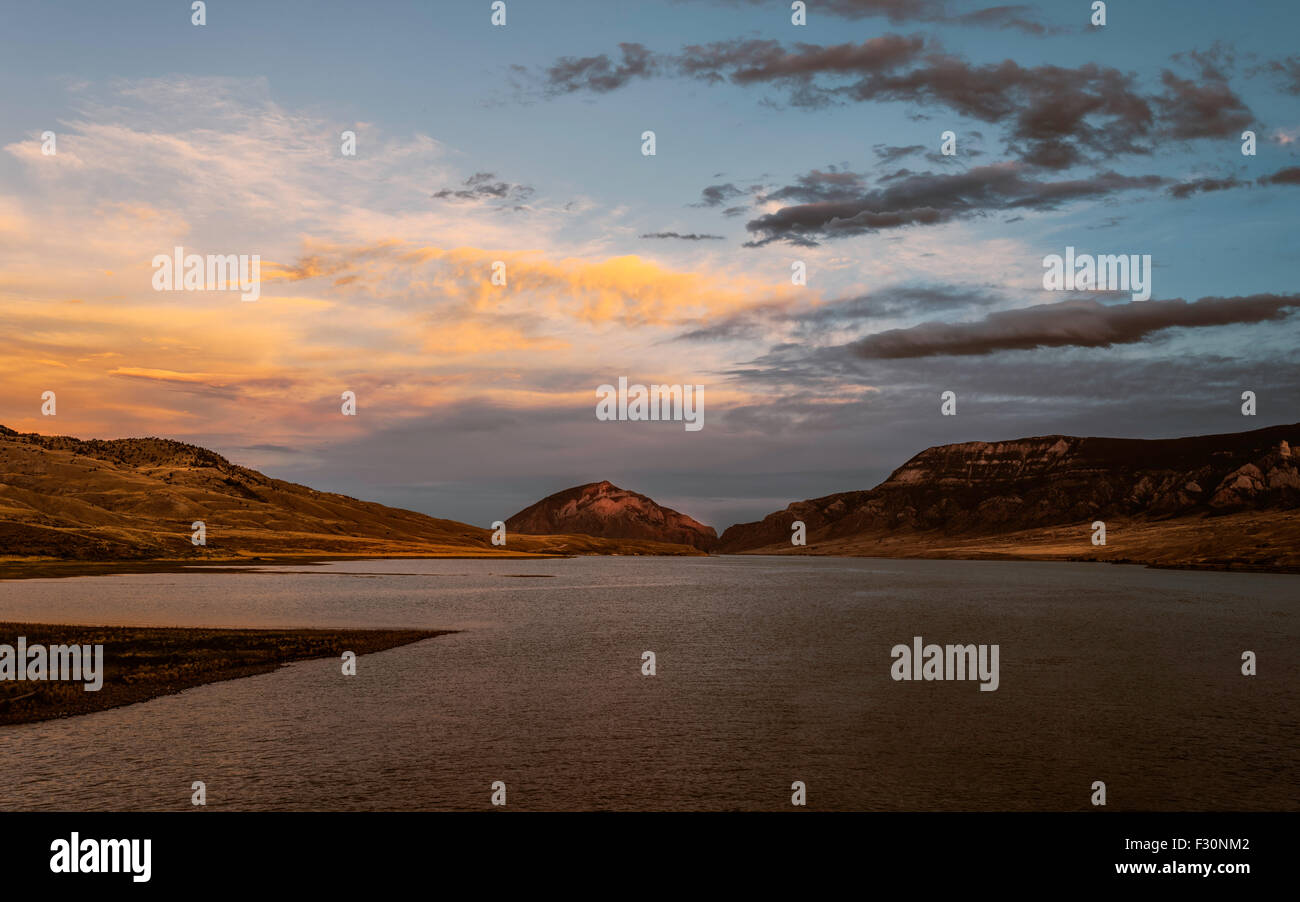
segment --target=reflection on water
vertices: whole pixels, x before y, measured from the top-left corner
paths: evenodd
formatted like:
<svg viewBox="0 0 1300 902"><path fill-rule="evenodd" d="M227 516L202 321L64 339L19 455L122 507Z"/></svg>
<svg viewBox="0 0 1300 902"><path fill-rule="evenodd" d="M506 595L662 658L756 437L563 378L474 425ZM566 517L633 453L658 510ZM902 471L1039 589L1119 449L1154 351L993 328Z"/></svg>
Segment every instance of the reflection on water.
<svg viewBox="0 0 1300 902"><path fill-rule="evenodd" d="M1163 571L1093 564L725 558L586 558L550 561L366 561L246 572L148 574L0 583L0 619L126 625L429 627L465 631L358 659L358 676L343 677L334 659L294 664L275 673L206 686L146 703L73 719L0 729L0 809L188 809L193 780L206 782L209 809L481 809L489 806L491 782L505 780L511 809L790 809L791 782L802 780L812 809L1088 809L1093 780L1106 781L1110 809L1300 809L1300 762L1294 739L1300 700L1299 576ZM999 690L981 693L974 682L894 682L889 649L920 635L929 643L997 643L1001 649ZM1259 676L1240 675L1241 652L1257 652ZM658 675L641 676L641 654L656 652Z"/></svg>

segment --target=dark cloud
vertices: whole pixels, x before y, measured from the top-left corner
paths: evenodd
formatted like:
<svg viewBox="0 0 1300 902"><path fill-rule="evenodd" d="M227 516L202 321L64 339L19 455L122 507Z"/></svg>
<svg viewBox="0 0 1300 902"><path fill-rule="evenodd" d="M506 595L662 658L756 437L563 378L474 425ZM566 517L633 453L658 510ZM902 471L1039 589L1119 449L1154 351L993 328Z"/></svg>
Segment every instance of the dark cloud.
<svg viewBox="0 0 1300 902"><path fill-rule="evenodd" d="M1300 55L1278 60L1270 61L1251 70L1250 74L1269 73L1277 76L1277 84L1283 90L1289 93L1300 95Z"/></svg>
<svg viewBox="0 0 1300 902"><path fill-rule="evenodd" d="M813 108L855 102L897 102L944 109L965 117L1006 126L1005 147L1031 165L1060 170L1120 154L1151 154L1154 140L1222 137L1237 132L1253 118L1250 110L1226 82L1232 56L1220 47L1178 54L1174 62L1195 72L1189 79L1164 69L1160 94L1143 93L1132 74L1091 62L1072 67L1052 65L1023 66L1012 59L980 65L937 48L921 35L885 34L857 44L820 45L804 43L784 45L775 40L743 39L686 46L679 55L656 57L640 45L624 45L624 64L616 67L607 56L562 60L547 72L550 89L559 93L582 89L608 91L655 71L741 85L770 85L785 90L790 105Z"/></svg>
<svg viewBox="0 0 1300 902"><path fill-rule="evenodd" d="M779 41L754 39L723 41L685 47L676 61L677 68L684 74L709 81L727 80L737 84L784 83L797 91L800 86L811 88L810 78L815 75L863 76L893 70L917 60L926 48L925 39L920 35L906 36L890 34L868 39L860 44L819 45L800 43L787 50ZM801 105L820 106L829 99L819 91L811 91Z"/></svg>
<svg viewBox="0 0 1300 902"><path fill-rule="evenodd" d="M1163 132L1171 137L1181 139L1236 136L1251 123L1253 116L1249 109L1224 80L1210 79L1199 82L1181 78L1166 69L1161 78L1165 91L1154 99L1163 121Z"/></svg>
<svg viewBox="0 0 1300 902"><path fill-rule="evenodd" d="M1176 53L1171 56L1172 61L1193 68L1203 79L1226 82L1235 67L1236 59L1232 48L1217 41L1205 50L1193 50Z"/></svg>
<svg viewBox="0 0 1300 902"><path fill-rule="evenodd" d="M858 101L882 100L938 105L981 121L1007 125L1007 146L1018 149L1026 161L1049 168L1064 168L1085 161L1089 154L1147 153L1148 148L1141 143L1155 126L1152 108L1135 87L1131 75L1091 63L1072 68L1048 65L1024 67L1011 60L980 66L949 54L930 54L924 64L906 71L865 77L852 86L827 88L838 96Z"/></svg>
<svg viewBox="0 0 1300 902"><path fill-rule="evenodd" d="M603 93L621 88L636 78L648 77L656 72L658 65L654 56L645 46L638 43L619 43L622 63L614 63L607 54L581 58L564 57L548 68L546 75L548 90L553 93L570 93L582 90Z"/></svg>
<svg viewBox="0 0 1300 902"><path fill-rule="evenodd" d="M949 17L938 21L956 24L1015 30L1038 36L1062 33L1070 29L1057 26L1047 26L1030 17L1031 13L1030 7L1018 5L1005 5L977 10L966 14Z"/></svg>
<svg viewBox="0 0 1300 902"><path fill-rule="evenodd" d="M1138 91L1131 75L1090 62L1073 68L1049 65L1025 67L1011 60L983 65L930 49L922 36L882 35L862 43L827 46L796 44L787 50L776 41L742 40L687 47L677 65L683 74L746 85L766 82L786 88L792 105L814 107L846 102L891 101L937 106L985 122L1007 124L1007 145L1020 151L1028 162L1051 168L1064 168L1085 161L1089 154L1146 153L1151 149L1144 143L1157 125L1151 102ZM1217 81L1211 98L1192 98L1186 85L1178 80L1165 86L1164 107L1175 120L1180 133L1195 129L1191 117L1197 109L1208 107L1222 117L1230 113L1235 96Z"/></svg>
<svg viewBox="0 0 1300 902"><path fill-rule="evenodd" d="M1263 176L1258 179L1259 184L1300 185L1300 167L1286 167L1268 176Z"/></svg>
<svg viewBox="0 0 1300 902"><path fill-rule="evenodd" d="M950 166L963 164L965 160L986 156L985 152L976 148L965 146L960 149L960 155L945 155L937 151L929 151L924 154L925 159L932 164Z"/></svg>
<svg viewBox="0 0 1300 902"><path fill-rule="evenodd" d="M731 183L706 186L701 192L701 200L691 206L704 207L716 207L736 197L743 196L746 192Z"/></svg>
<svg viewBox="0 0 1300 902"><path fill-rule="evenodd" d="M765 329L759 317L751 314L734 316L708 325L689 330L676 336L676 340L695 342L722 342L740 340L760 339L765 333Z"/></svg>
<svg viewBox="0 0 1300 902"><path fill-rule="evenodd" d="M836 194L837 183L817 182L818 170L800 178L797 184L773 193L769 197L819 196L823 199L788 207L749 221L746 228L756 236L749 244L757 246L780 240L805 246L822 239L842 237L909 225L935 224L995 210L1030 209L1044 210L1072 200L1100 197L1127 190L1156 188L1165 182L1158 176L1126 176L1109 170L1085 178L1051 181L1032 178L1018 164L998 164L951 174L924 173L903 177L873 191L857 192L849 185Z"/></svg>
<svg viewBox="0 0 1300 902"><path fill-rule="evenodd" d="M852 196L865 189L864 176L849 170L840 169L835 166L829 166L824 170L813 170L805 175L797 177L795 184L783 187L762 195L757 199L761 203L772 201L791 200L807 203L814 203L838 200L846 196Z"/></svg>
<svg viewBox="0 0 1300 902"><path fill-rule="evenodd" d="M895 181L901 178L905 178L916 174L911 170L904 167L893 172L878 177L876 182L882 184L891 181Z"/></svg>
<svg viewBox="0 0 1300 902"><path fill-rule="evenodd" d="M1107 218L1101 222L1092 226L1087 226L1088 230L1099 230L1116 227L1128 217L1121 216L1114 216Z"/></svg>
<svg viewBox="0 0 1300 902"><path fill-rule="evenodd" d="M850 329L887 317L929 316L941 313L948 315L964 309L982 309L997 303L1001 300L976 287L937 284L893 286L866 294L832 300L809 309L789 309L779 306L744 310L699 328L692 329L677 336L676 340L699 342L762 338L776 329L790 329L795 336L818 337L830 330Z"/></svg>
<svg viewBox="0 0 1300 902"><path fill-rule="evenodd" d="M1000 5L962 13L952 12L949 3L938 0L818 0L809 11L811 15L826 14L853 20L878 17L883 17L896 24L915 22L1018 30L1028 34L1039 36L1066 30L1044 24L1036 18L1037 11L1026 5ZM744 0L755 5L767 0Z"/></svg>
<svg viewBox="0 0 1300 902"><path fill-rule="evenodd" d="M1197 328L1280 320L1300 305L1300 295L1259 294L1241 297L1206 297L1194 302L1178 299L1106 305L1092 300L1076 300L992 313L977 322L951 324L936 322L874 334L849 346L853 354L868 359L892 359L937 356L982 356L1002 351L1070 347L1100 348L1141 342L1158 332L1176 327Z"/></svg>
<svg viewBox="0 0 1300 902"><path fill-rule="evenodd" d="M1176 198L1183 199L1194 194L1227 190L1245 186L1250 183L1231 177L1224 178L1203 178L1175 184L1169 188L1169 194Z"/></svg>
<svg viewBox="0 0 1300 902"><path fill-rule="evenodd" d="M680 233L672 231L641 234L639 237L643 239L672 239L692 241L711 240L723 240L723 236L717 235L690 233Z"/></svg>
<svg viewBox="0 0 1300 902"><path fill-rule="evenodd" d="M881 163L891 163L907 156L925 152L927 148L923 145L893 146L885 145L877 145L872 148Z"/></svg>
<svg viewBox="0 0 1300 902"><path fill-rule="evenodd" d="M532 187L497 180L495 174L487 172L477 172L465 180L460 188L444 188L430 195L435 199L482 200L506 200L517 203L525 201L535 192Z"/></svg>
<svg viewBox="0 0 1300 902"><path fill-rule="evenodd" d="M781 318L794 324L797 332L811 336L823 335L829 329L842 329L884 318L926 316L938 314L951 315L961 310L982 309L999 302L998 298L977 287L942 285L912 285L892 287L858 296L831 301L813 309L787 313Z"/></svg>

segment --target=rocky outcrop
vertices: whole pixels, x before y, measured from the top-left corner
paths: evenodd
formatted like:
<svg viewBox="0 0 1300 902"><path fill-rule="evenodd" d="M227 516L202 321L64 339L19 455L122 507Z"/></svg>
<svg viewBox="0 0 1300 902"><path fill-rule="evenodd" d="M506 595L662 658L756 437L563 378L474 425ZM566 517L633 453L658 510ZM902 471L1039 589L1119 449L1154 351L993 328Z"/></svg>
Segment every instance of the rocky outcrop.
<svg viewBox="0 0 1300 902"><path fill-rule="evenodd" d="M732 526L722 534L718 551L733 552L789 543L793 521L805 522L809 543L861 536L914 532L950 535L990 535L1111 518L1160 519L1299 507L1300 503L1300 458L1291 451L1300 434L1300 423L1242 433L1163 440L1143 440L1049 436L1002 442L971 442L933 447L914 456L875 489L842 493L796 503L757 522Z"/></svg>
<svg viewBox="0 0 1300 902"><path fill-rule="evenodd" d="M659 505L647 496L619 488L606 480L570 488L552 495L517 513L506 521L508 534L548 535L559 534L579 534L614 539L635 539L688 545L707 551L716 546L718 540L714 529L674 510Z"/></svg>

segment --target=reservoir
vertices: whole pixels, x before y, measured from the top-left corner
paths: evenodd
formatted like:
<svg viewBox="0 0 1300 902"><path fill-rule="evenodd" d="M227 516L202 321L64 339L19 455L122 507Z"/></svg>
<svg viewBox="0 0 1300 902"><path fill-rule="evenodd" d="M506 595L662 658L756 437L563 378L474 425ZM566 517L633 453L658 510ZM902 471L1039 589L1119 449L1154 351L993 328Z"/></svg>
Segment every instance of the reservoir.
<svg viewBox="0 0 1300 902"><path fill-rule="evenodd" d="M0 582L0 620L113 625L240 627L415 627L461 631L359 658L356 677L344 677L336 658L295 663L270 674L212 684L127 707L62 720L0 728L0 810L189 810L193 781L204 781L210 810L488 810L494 781L506 783L510 810L791 810L791 784L802 780L812 810L1091 810L1092 783L1105 781L1109 810L1294 810L1299 808L1300 576L1184 571L1083 563L716 556L698 558L596 557L550 560L383 560ZM966 681L897 681L891 677L891 648L915 636L1000 646L998 691L982 692ZM1258 675L1241 674L1242 652L1257 655ZM655 675L641 672L646 650L656 655Z"/></svg>

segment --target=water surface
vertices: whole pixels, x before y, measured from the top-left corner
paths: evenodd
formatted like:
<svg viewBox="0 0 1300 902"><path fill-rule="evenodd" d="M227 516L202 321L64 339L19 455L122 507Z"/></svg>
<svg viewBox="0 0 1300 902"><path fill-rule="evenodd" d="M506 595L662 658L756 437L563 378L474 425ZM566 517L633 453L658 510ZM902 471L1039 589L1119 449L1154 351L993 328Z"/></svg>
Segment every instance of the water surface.
<svg viewBox="0 0 1300 902"><path fill-rule="evenodd" d="M206 782L209 809L483 809L494 780L506 782L510 809L790 809L791 782L802 780L813 809L1088 809L1093 780L1106 781L1109 809L1300 809L1296 714L1300 709L1300 577L1065 563L718 557L712 558L584 558L545 561L409 560L261 568L253 571L140 574L0 582L0 620L126 625L237 627L418 627L464 631L358 659L358 676L344 678L335 659L296 663L271 674L205 686L142 704L59 721L0 728L0 809L190 809L191 782ZM1000 689L981 693L974 682L894 682L889 649L917 635L936 643L997 643L1000 649ZM1259 676L1243 677L1239 658L1247 648L1259 656ZM657 676L640 673L645 650L657 653Z"/></svg>

